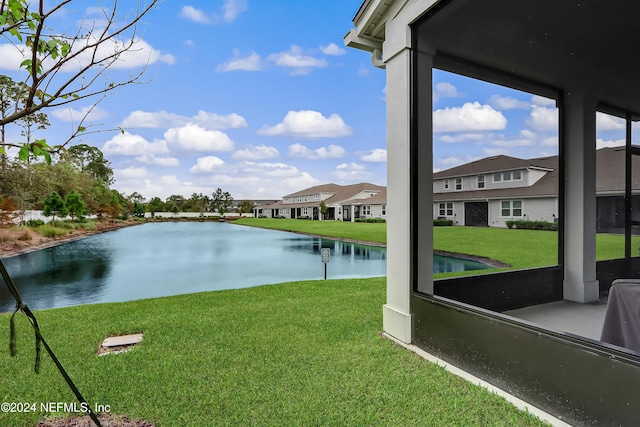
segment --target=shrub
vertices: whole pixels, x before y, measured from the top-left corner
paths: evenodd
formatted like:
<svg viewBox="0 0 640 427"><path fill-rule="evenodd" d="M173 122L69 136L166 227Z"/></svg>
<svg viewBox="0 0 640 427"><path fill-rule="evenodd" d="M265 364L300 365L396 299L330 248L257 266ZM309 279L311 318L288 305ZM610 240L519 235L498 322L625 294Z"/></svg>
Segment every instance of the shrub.
<svg viewBox="0 0 640 427"><path fill-rule="evenodd" d="M76 228L74 224L70 222L62 221L58 221L58 222L56 225L57 229L58 228L69 230L73 230Z"/></svg>
<svg viewBox="0 0 640 427"><path fill-rule="evenodd" d="M558 224L556 223L544 221L520 220L509 220L505 222L509 229L515 228L518 229L541 230L558 231Z"/></svg>
<svg viewBox="0 0 640 427"><path fill-rule="evenodd" d="M300 216L298 217L297 218L297 219L304 220L308 220L312 219L308 216Z"/></svg>
<svg viewBox="0 0 640 427"><path fill-rule="evenodd" d="M79 228L83 229L87 231L93 231L97 230L97 223L94 221L87 221L77 225L77 228Z"/></svg>
<svg viewBox="0 0 640 427"><path fill-rule="evenodd" d="M385 223L386 221L385 219L381 218L356 218L354 222L373 223Z"/></svg>
<svg viewBox="0 0 640 427"><path fill-rule="evenodd" d="M25 222L25 225L29 227L39 227L45 224L46 223L42 220L38 219L30 219Z"/></svg>
<svg viewBox="0 0 640 427"><path fill-rule="evenodd" d="M440 219L436 219L434 220L433 221L433 226L453 226L453 220L446 220Z"/></svg>
<svg viewBox="0 0 640 427"><path fill-rule="evenodd" d="M54 227L48 224L46 224L40 227L39 227L38 231L44 235L45 236L51 238L55 238L69 234L70 230L63 228L58 227Z"/></svg>

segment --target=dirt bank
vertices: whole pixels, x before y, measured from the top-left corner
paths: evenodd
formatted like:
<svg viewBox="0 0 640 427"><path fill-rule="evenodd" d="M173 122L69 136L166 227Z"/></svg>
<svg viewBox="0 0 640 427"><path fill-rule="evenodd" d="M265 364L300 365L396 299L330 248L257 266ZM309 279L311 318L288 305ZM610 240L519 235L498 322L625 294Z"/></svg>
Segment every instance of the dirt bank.
<svg viewBox="0 0 640 427"><path fill-rule="evenodd" d="M140 222L132 221L110 223L109 222L99 223L96 230L87 231L82 229L70 230L70 234L60 237L54 238L50 238L32 230L20 229L4 229L0 230L0 258L7 258L21 254L45 248L77 240L94 235L134 225L140 224Z"/></svg>

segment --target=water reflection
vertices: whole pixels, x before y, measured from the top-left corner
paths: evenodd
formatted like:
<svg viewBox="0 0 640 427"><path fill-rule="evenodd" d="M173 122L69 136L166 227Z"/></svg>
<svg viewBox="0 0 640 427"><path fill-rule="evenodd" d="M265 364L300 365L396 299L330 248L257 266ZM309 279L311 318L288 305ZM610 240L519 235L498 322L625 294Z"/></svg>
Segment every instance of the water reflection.
<svg viewBox="0 0 640 427"><path fill-rule="evenodd" d="M240 226L227 223L188 223L176 222L147 224L98 235L74 242L10 258L4 260L6 267L17 285L25 302L33 309L60 307L90 303L123 301L196 292L239 288L292 281L320 279L325 276L320 254L322 248L330 248L331 258L327 266L328 278L378 277L386 275L386 248L377 247L285 232ZM434 271L464 271L488 267L479 263L435 256ZM12 310L15 304L5 286L0 286L0 312Z"/></svg>
<svg viewBox="0 0 640 427"><path fill-rule="evenodd" d="M238 288L289 281L322 279L324 271L320 258L321 247L331 248L331 260L328 266L328 278L367 277L384 276L386 272L386 249L315 237L234 225L226 223L156 223L131 227L3 260L27 304L34 309L41 309L99 302L122 301L203 291ZM0 312L12 310L15 303L3 285L0 289Z"/></svg>
<svg viewBox="0 0 640 427"><path fill-rule="evenodd" d="M454 258L437 255L434 255L434 261L433 265L434 273L456 272L460 272L486 269L491 268L487 265L476 261L458 258Z"/></svg>

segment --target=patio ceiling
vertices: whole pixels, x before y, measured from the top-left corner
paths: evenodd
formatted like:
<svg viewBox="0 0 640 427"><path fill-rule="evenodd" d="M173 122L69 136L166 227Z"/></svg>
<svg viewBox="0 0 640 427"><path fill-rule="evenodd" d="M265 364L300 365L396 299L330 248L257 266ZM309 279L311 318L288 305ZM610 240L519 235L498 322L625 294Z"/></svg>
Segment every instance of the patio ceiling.
<svg viewBox="0 0 640 427"><path fill-rule="evenodd" d="M640 2L625 0L543 0L535 1L491 0L441 0L416 23L421 38L436 48L435 67L466 75L474 74L473 68L458 59L553 88L566 91L582 89L596 96L599 101L634 112L640 112L640 28L637 21L640 16Z"/></svg>

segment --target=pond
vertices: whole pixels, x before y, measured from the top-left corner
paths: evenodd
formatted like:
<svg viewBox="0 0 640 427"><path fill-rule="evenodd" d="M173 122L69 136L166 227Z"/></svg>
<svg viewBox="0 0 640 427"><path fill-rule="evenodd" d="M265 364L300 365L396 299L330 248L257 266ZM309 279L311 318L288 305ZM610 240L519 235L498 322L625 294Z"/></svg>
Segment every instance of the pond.
<svg viewBox="0 0 640 427"><path fill-rule="evenodd" d="M330 248L331 257L327 267L328 279L386 276L386 248L370 246L299 234L214 222L197 223L183 222L146 224L97 235L76 241L5 259L3 261L26 303L33 309L55 308L89 303L114 302L215 290L232 289L292 281L319 279L324 278L324 268L321 262L321 248ZM468 261L460 260L454 265L449 257L444 260L440 271L456 271L489 267L479 263L470 266ZM12 310L15 304L4 284L0 288L0 313Z"/></svg>

